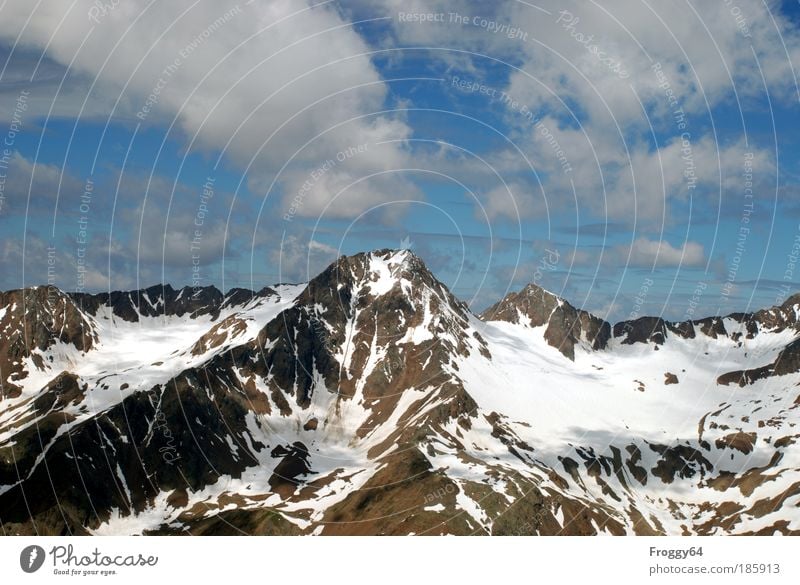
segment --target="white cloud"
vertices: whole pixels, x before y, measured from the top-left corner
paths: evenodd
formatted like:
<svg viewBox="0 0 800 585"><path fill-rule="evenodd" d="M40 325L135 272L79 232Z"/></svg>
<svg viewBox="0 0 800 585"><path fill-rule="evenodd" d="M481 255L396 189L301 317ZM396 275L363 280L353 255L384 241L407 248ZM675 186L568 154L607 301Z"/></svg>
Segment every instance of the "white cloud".
<svg viewBox="0 0 800 585"><path fill-rule="evenodd" d="M484 219L483 212L492 220L503 218L516 222L533 217L540 217L546 214L545 202L539 189L533 189L529 186L521 183L512 183L505 185L499 185L487 192L485 196L481 198L484 202L483 209L476 209L475 214L478 220Z"/></svg>
<svg viewBox="0 0 800 585"><path fill-rule="evenodd" d="M761 76L763 72L769 91L777 98L797 100L796 73L792 70L800 65L800 35L796 27L780 12L780 3L743 0L735 3L742 17L739 21L725 2L684 2L676 0L632 3L626 0L613 0L602 4L565 0L547 0L536 4L552 13L547 15L522 3L513 2L504 4L505 11L495 18L514 24L529 33L527 41L504 40L528 56L520 71L513 74L509 93L524 98L533 109L546 104L562 109L562 99L577 104L594 123L613 129L617 122L623 127L632 122L645 123L638 99L664 113L665 95L652 69L653 63L659 63L687 112L698 113L734 97L735 90L741 100L764 92ZM623 79L592 51L594 46L609 59L621 62L628 76ZM467 43L470 37L454 34L447 41ZM746 33L738 27L743 21L748 27Z"/></svg>
<svg viewBox="0 0 800 585"><path fill-rule="evenodd" d="M237 4L231 1L186 5L174 2L149 4L122 2L94 22L88 17L95 4L92 0L78 0L72 3L6 3L0 19L0 39L10 42L21 32L19 45L28 49L46 49L47 56L98 84L97 90L121 97L117 114L134 121L175 123L195 148L221 150L260 183L261 190L291 154L301 148L295 163L308 171L331 154L352 146L381 139L404 138L409 132L402 118L372 113L382 110L388 87L370 61L368 45L332 5L309 7L311 3L280 0L267 3ZM381 148L384 157L365 157L353 161L352 171L356 177L394 167L405 159L402 142ZM348 200L348 211L354 215L377 199L391 200L397 193L384 191L378 186Z"/></svg>
<svg viewBox="0 0 800 585"><path fill-rule="evenodd" d="M666 240L651 240L644 237L639 237L630 246L626 245L617 246L612 249L612 253L607 256L608 260L617 266L646 267L697 267L702 266L707 262L703 246L696 242L686 241L679 247L675 247Z"/></svg>
<svg viewBox="0 0 800 585"><path fill-rule="evenodd" d="M74 118L80 116L85 119L95 118L100 119L107 117L114 107L115 96L106 92L90 91L90 85L85 78L71 74L67 67L36 51L18 44L13 50L13 56L7 47L0 47L0 60L4 65L0 87L0 120L11 120L16 112L20 120L22 129L30 131L34 126L38 118L48 116L55 118ZM18 104L20 96L27 97L21 112ZM4 7L0 12L3 18L6 14Z"/></svg>
<svg viewBox="0 0 800 585"><path fill-rule="evenodd" d="M80 285L86 291L127 289L135 285L136 280L130 272L116 269L122 267L124 252L119 244L108 245L108 238L97 238L92 245L84 247L78 259L78 251L73 242L46 240L30 233L23 244L22 238L4 240L0 246L0 288L7 290L26 286L51 284L67 291L75 291ZM106 272L110 256L114 269L112 277ZM25 277L23 281L23 269Z"/></svg>
<svg viewBox="0 0 800 585"><path fill-rule="evenodd" d="M8 169L4 174L3 194L5 198L2 211L4 215L24 215L27 209L28 213L37 212L56 213L56 198L61 197L59 209L64 210L70 202L74 203L72 211L78 207L77 196L83 189L83 183L57 165L34 161L14 151L9 158Z"/></svg>
<svg viewBox="0 0 800 585"><path fill-rule="evenodd" d="M316 276L339 257L337 249L310 238L293 235L287 235L279 245L271 246L269 256L271 263L279 272L279 282L306 282Z"/></svg>
<svg viewBox="0 0 800 585"><path fill-rule="evenodd" d="M282 175L285 194L281 203L281 215L292 218L297 215L315 218L322 215L328 218L349 218L377 206L395 201L420 199L422 195L407 179L404 169L413 167L408 156L394 145L382 143L387 140L404 140L411 134L409 129L404 123L368 124L358 143L354 143L335 151L318 151L321 158L313 167L293 167ZM257 189L257 181L251 181L251 188ZM397 206L388 206L393 212Z"/></svg>
<svg viewBox="0 0 800 585"><path fill-rule="evenodd" d="M520 1L487 6L467 2L407 0L363 0L355 4L390 16L397 43L432 47L427 56L450 66L457 54L461 69L481 83L494 83L480 76L480 68L492 63L478 54L510 61L508 86L497 88L542 117L574 172L565 174L552 144L518 111L509 110L505 119L517 131L513 137L541 171L547 173L546 190L551 209L574 204L570 179L575 183L580 211L614 219L669 220L669 201L687 196L686 163L682 158L680 134L689 130L698 181L705 184L707 194L714 197L721 178L724 189L740 190L742 161L745 150L754 152L763 188L774 165L769 148L740 140L717 147L716 143L731 139L709 134L709 112L722 103L749 109L754 100L768 93L774 102L793 103L798 96L796 67L800 66L800 32L780 11L780 3L745 0L729 5L724 2L636 2L613 0L601 4L566 0L545 0L536 4L542 11ZM527 163L510 150L494 154L492 161L499 170L526 172ZM527 32L524 38L510 38L473 24L475 15ZM444 22L400 22L399 12L444 13ZM650 143L651 123L658 133L674 136L656 150ZM678 104L685 110L689 126L680 129L672 117ZM665 79L679 102L670 104L662 84ZM467 25L452 23L450 11L468 17ZM624 79L598 54L622 65ZM652 68L657 62L666 77L660 80ZM475 51L470 63L463 65L465 51ZM745 132L727 124L729 133Z"/></svg>
<svg viewBox="0 0 800 585"><path fill-rule="evenodd" d="M619 137L609 136L592 125L575 128L561 126L555 118L544 117L539 127L529 127L520 140L537 170L546 175L545 193L550 211L574 208L576 198L581 217L588 212L596 217L629 222L657 224L671 221L670 206L671 202L686 200L691 194L700 202L711 202L716 209L722 185L724 203L740 199L744 189L744 157L752 153L755 188L763 192L775 185L775 158L769 150L746 144L743 139L729 144L718 144L708 135L695 139L676 136L655 148L640 140L623 140ZM508 172L526 168L527 164L505 151L493 155L492 160L496 168ZM546 128L548 134L543 135L539 128Z"/></svg>
<svg viewBox="0 0 800 585"><path fill-rule="evenodd" d="M658 61L688 111L701 112L733 96L734 85L740 99L762 93L761 71L774 98L797 100L796 69L800 64L800 32L782 12L780 1L742 0L734 3L667 0L656 2L635 2L616 0L599 3L576 0L542 0L532 5L521 1L479 5L455 0L354 0L348 5L389 16L398 44L417 44L435 48L429 56L446 62L454 57L448 49L473 51L517 63L523 58L518 72L511 72L510 93L536 110L546 105L562 109L562 99L577 105L590 118L613 129L612 114L623 127L632 121L643 122L637 95L649 106L664 106L664 93L651 67ZM397 16L401 13L444 13L444 22L402 22ZM479 24L487 20L519 29L525 36L506 35ZM609 66L611 60L620 63L627 76L623 78ZM450 12L467 17L467 21L450 19ZM483 60L476 55L474 64Z"/></svg>

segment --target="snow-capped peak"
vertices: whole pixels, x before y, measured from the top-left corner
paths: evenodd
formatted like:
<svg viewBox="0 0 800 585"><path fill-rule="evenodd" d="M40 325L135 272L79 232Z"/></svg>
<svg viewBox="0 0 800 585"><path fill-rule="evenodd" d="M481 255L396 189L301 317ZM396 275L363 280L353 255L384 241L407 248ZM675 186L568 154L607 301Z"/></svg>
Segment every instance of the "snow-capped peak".
<svg viewBox="0 0 800 585"><path fill-rule="evenodd" d="M259 292L204 289L192 300L188 290L165 286L100 295L60 296L35 302L7 292L0 305L0 324L38 323L66 311L97 335L81 350L46 328L4 337L6 366L18 369L14 380L7 380L0 400L0 522L10 534L34 529L72 533L222 532L234 527L261 532L345 532L352 524L365 533L589 534L597 532L706 533L723 525L725 532L798 533L797 494L786 489L799 483L797 416L800 411L800 341L797 340L797 299L760 312L673 323L652 317L611 325L532 284L484 312L483 321L471 314L411 251L381 250L341 258L305 285L267 287ZM46 350L25 345L33 333L46 334ZM59 321L61 332L73 332L72 318ZM22 394L8 394L9 382L18 383ZM30 315L18 307L42 305Z"/></svg>

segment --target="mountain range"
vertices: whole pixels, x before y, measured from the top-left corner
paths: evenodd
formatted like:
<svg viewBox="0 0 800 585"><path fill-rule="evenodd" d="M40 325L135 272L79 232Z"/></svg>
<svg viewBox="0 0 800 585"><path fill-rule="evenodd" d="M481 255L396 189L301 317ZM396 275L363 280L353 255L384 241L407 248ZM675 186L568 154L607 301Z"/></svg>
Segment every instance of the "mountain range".
<svg viewBox="0 0 800 585"><path fill-rule="evenodd" d="M583 535L800 534L800 294L768 309L676 323L649 316L612 325L531 283L476 316L408 250L383 250L342 257L308 283L266 287L258 290L157 286L130 292L75 294L44 286L0 293L0 532L4 534L154 534Z"/></svg>

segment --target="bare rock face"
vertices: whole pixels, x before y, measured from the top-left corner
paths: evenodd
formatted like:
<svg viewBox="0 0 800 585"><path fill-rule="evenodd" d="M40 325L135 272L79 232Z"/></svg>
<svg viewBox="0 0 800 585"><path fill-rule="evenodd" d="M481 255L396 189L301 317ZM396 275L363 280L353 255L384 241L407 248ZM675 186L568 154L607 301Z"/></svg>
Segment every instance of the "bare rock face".
<svg viewBox="0 0 800 585"><path fill-rule="evenodd" d="M528 324L533 327L537 327L547 324L553 312L562 302L558 297L534 284L529 284L521 292L508 294L505 298L482 313L481 317L485 320L491 321L495 320L516 323Z"/></svg>
<svg viewBox="0 0 800 585"><path fill-rule="evenodd" d="M711 317L694 321L694 322L700 331L705 335L714 339L728 336L722 319L718 317Z"/></svg>
<svg viewBox="0 0 800 585"><path fill-rule="evenodd" d="M604 349L611 336L611 328L609 324L585 311L577 309L565 301L534 284L529 284L521 292L508 294L503 300L489 308L480 315L484 321L503 321L526 324L531 327L546 327L544 335L547 342L573 361L575 356L574 346L584 340L592 349Z"/></svg>
<svg viewBox="0 0 800 585"><path fill-rule="evenodd" d="M621 338L622 344L649 343L661 345L671 336L687 339L694 339L699 333L717 340L726 337L738 342L743 339L754 339L759 332L764 331L779 333L786 330L800 331L800 323L798 319L798 307L800 307L800 295L793 295L780 306L749 313L733 313L724 317L716 316L692 321L672 322L656 317L642 317L634 320L619 322L614 325L614 338ZM724 324L726 319L735 324L735 330L729 332Z"/></svg>
<svg viewBox="0 0 800 585"><path fill-rule="evenodd" d="M17 382L28 375L24 361L30 358L33 362L32 367L41 370L45 367L43 353L57 343L63 343L82 353L90 350L97 337L94 326L84 313L74 304L70 297L53 287L41 286L27 289L0 292L0 381L2 385L0 396L13 397L18 395L19 389Z"/></svg>
<svg viewBox="0 0 800 585"><path fill-rule="evenodd" d="M91 324L66 294L53 287L43 286L0 293L0 306L5 308L0 327L3 333L3 339L10 340L12 344L23 344L27 351L34 348L44 350L57 341L73 345L80 351L85 351L91 348L92 343L96 336Z"/></svg>
<svg viewBox="0 0 800 585"><path fill-rule="evenodd" d="M308 449L302 442L298 441L288 446L279 445L271 451L271 457L280 458L280 462L276 467L269 481L270 488L284 498L289 498L301 484L303 477L313 473L309 465L309 454Z"/></svg>
<svg viewBox="0 0 800 585"><path fill-rule="evenodd" d="M110 306L115 316L130 322L137 322L141 316L150 317L169 315L196 317L200 315L217 313L226 297L216 287L210 286L193 288L186 287L176 290L169 284L152 286L148 288L131 292L118 291L97 294L75 293L71 295L79 306L91 314L95 315L99 306ZM241 289L232 289L236 297L246 295L248 291Z"/></svg>
<svg viewBox="0 0 800 585"><path fill-rule="evenodd" d="M616 323L613 329L615 338L621 337L624 344L647 343L663 344L667 335L667 329L666 324L662 319L655 317L642 317L635 320Z"/></svg>
<svg viewBox="0 0 800 585"><path fill-rule="evenodd" d="M114 407L73 428L69 434L56 438L48 445L50 435L33 436L25 453L32 460L20 461L16 446L12 447L20 465L0 465L0 482L14 486L0 495L4 525L32 523L35 528L55 510L63 509L67 512L57 525L56 533L81 534L107 520L113 510L128 510L132 513L147 510L159 493L199 489L218 480L223 475L237 476L259 461L253 451L267 449L246 425L249 402L247 394L228 394L222 384L205 385L204 372L185 371L166 386L157 386L148 393L133 394ZM232 454L230 444L222 437L229 437L236 450ZM27 433L38 433L35 426L25 428ZM54 430L65 421L53 420ZM44 463L35 464L40 456Z"/></svg>
<svg viewBox="0 0 800 585"><path fill-rule="evenodd" d="M800 371L800 340L795 340L784 348L773 363L762 367L745 370L738 370L725 373L720 376L717 381L719 385L724 385L737 384L742 387L753 383L757 381L774 376L782 376L795 373Z"/></svg>
<svg viewBox="0 0 800 585"><path fill-rule="evenodd" d="M614 338L621 338L621 344L650 343L657 345L663 345L668 337L675 336L685 339L693 339L696 335L694 323L690 321L682 322L670 322L657 317L641 317L634 320L619 322L614 325Z"/></svg>

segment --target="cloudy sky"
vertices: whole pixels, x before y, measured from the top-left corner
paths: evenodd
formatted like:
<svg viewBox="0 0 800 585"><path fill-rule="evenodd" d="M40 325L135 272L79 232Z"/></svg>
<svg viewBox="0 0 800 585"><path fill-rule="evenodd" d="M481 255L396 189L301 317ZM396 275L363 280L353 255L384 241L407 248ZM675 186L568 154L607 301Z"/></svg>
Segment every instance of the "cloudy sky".
<svg viewBox="0 0 800 585"><path fill-rule="evenodd" d="M411 247L459 297L480 309L532 281L609 320L652 314L678 319L771 306L800 288L800 206L800 6L796 0L659 0L462 2L455 0L241 1L5 0L0 13L0 289L51 282L66 290L137 289L157 283L258 288L270 283L307 281L338 256L378 248Z"/></svg>

